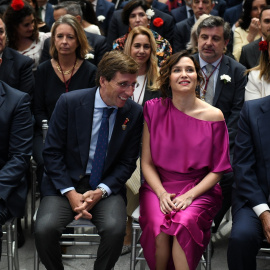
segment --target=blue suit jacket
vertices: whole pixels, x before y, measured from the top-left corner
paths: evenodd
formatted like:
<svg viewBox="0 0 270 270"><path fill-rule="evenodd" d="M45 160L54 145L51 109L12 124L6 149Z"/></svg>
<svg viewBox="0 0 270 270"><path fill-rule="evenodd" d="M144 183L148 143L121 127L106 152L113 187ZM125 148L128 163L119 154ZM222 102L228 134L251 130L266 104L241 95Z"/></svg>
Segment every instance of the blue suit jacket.
<svg viewBox="0 0 270 270"><path fill-rule="evenodd" d="M45 22L48 27L51 28L53 23L54 23L53 11L54 11L52 4L48 3L47 3L46 7L45 18Z"/></svg>
<svg viewBox="0 0 270 270"><path fill-rule="evenodd" d="M242 4L243 3L239 4L230 8L226 9L226 11L224 13L224 20L230 23L231 27L237 22L241 15L242 11Z"/></svg>
<svg viewBox="0 0 270 270"><path fill-rule="evenodd" d="M213 106L217 107L223 112L224 116L228 129L229 134L230 150L230 154L233 155L234 143L235 137L237 132L238 126L237 126L241 110L244 102L244 98L245 88L247 81L247 77L248 76L244 75L246 68L233 59L225 55L224 55L219 68L219 72L215 88L215 95L213 101ZM221 79L220 81L220 76L225 74L231 77L231 81L225 84ZM199 55L197 54L193 57L199 62Z"/></svg>
<svg viewBox="0 0 270 270"><path fill-rule="evenodd" d="M0 67L0 79L12 87L27 93L31 96L33 92L35 83L33 73L32 71L33 61L30 57L25 56L10 48L6 47L3 52L2 59L2 63Z"/></svg>
<svg viewBox="0 0 270 270"><path fill-rule="evenodd" d="M5 202L7 207L13 216L20 217L24 214L27 191L27 183L24 177L29 165L29 161L32 153L32 120L30 108L30 99L29 95L15 89L0 81L0 196Z"/></svg>
<svg viewBox="0 0 270 270"><path fill-rule="evenodd" d="M240 116L239 127L235 142L235 150L233 166L235 177L235 182L234 186L236 195L233 201L233 214L239 209L245 205L246 205L252 208L255 206L263 203L267 204L270 191L270 145L269 141L270 135L270 96L245 102Z"/></svg>
<svg viewBox="0 0 270 270"><path fill-rule="evenodd" d="M85 89L64 94L59 98L53 114L51 118L49 128L43 153L45 169L46 172L43 178L41 191L43 196L50 195L58 195L60 189L64 189L72 186L76 187L80 179L84 177L89 156L90 145L96 88ZM106 160L101 182L105 184L111 189L113 194L121 194L125 199L125 183L130 177L136 167L136 163L139 153L143 123L142 107L131 100L129 98L123 108L119 108L117 114L113 131L108 148ZM122 130L122 125L127 117L129 120L126 129Z"/></svg>
<svg viewBox="0 0 270 270"><path fill-rule="evenodd" d="M110 23L115 7L114 3L104 0L99 0L97 1L96 10L96 16L102 15L106 18L105 19L103 22L99 21L99 24L103 31L105 36L107 36Z"/></svg>

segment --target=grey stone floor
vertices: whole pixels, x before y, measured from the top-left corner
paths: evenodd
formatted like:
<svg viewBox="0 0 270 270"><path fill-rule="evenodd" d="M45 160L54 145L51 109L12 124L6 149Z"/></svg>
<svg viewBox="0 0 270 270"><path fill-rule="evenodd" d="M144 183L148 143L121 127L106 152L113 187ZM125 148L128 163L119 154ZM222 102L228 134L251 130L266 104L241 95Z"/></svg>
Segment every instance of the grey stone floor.
<svg viewBox="0 0 270 270"><path fill-rule="evenodd" d="M218 232L212 236L212 240L214 243L214 254L212 258L212 270L228 270L226 256L228 240L230 233L231 225L231 221L227 222L224 220L222 223ZM26 242L24 246L19 249L19 254L20 270L30 270L34 269L34 241L33 237L30 232L30 228L24 231ZM65 270L80 270L93 269L93 259L64 259ZM120 257L114 269L117 270L130 270L130 254L125 255ZM264 260L260 260L258 263L258 270L265 270L270 269L270 261ZM3 257L0 263L0 270L8 270L6 257ZM40 265L39 270L44 270L45 268L41 263ZM137 265L135 269L139 269L139 265ZM200 269L200 267L197 268Z"/></svg>

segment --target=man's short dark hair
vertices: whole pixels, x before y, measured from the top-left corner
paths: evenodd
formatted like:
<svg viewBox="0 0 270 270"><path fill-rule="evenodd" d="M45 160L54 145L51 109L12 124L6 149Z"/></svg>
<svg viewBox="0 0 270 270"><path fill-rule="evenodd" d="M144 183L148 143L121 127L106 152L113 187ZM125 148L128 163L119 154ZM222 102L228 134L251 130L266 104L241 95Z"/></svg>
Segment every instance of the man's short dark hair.
<svg viewBox="0 0 270 270"><path fill-rule="evenodd" d="M100 87L100 77L104 77L107 81L111 81L113 79L117 72L119 72L123 74L127 73L130 74L136 74L138 71L139 66L133 58L119 51L111 51L106 53L105 53L102 59L98 65L98 68L96 76L96 85Z"/></svg>
<svg viewBox="0 0 270 270"><path fill-rule="evenodd" d="M261 21L261 19L263 11L268 10L270 9L270 5L266 5L268 6L263 7L259 16L259 20Z"/></svg>
<svg viewBox="0 0 270 270"><path fill-rule="evenodd" d="M199 25L196 32L198 37L199 37L200 33L202 28L211 28L218 27L222 26L224 31L223 36L224 34L224 40L229 40L230 38L230 33L231 29L229 23L224 21L221 17L217 16L210 16L202 21Z"/></svg>

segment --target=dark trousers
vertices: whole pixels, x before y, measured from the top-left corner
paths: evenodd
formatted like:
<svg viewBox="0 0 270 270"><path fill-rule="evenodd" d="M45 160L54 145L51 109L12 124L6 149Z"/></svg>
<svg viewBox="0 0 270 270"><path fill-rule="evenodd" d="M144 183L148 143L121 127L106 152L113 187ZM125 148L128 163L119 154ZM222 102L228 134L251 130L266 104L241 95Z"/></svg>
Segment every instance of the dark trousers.
<svg viewBox="0 0 270 270"><path fill-rule="evenodd" d="M47 196L42 199L37 215L37 218L35 226L35 241L37 250L41 260L47 269L52 270L59 270L64 269L62 262L59 241L61 235L66 226L73 220L75 215L70 206L68 199L64 196ZM101 237L101 241L98 249L97 256L94 266L94 270L109 270L114 267L121 253L124 239L126 223L126 206L123 197L120 195L112 195L107 198L100 200L93 208L90 212L93 217L92 221L95 225Z"/></svg>
<svg viewBox="0 0 270 270"><path fill-rule="evenodd" d="M232 226L231 235L229 241L227 256L229 270L256 270L256 256L261 246L264 236L262 228L261 222L253 210L249 206L245 206L238 210L233 216L233 222Z"/></svg>
<svg viewBox="0 0 270 270"><path fill-rule="evenodd" d="M221 208L217 214L214 219L214 227L212 228L212 232L215 233L216 233L221 222L223 218L226 214L228 210L229 210L231 206L232 194L232 185L234 181L234 175L231 171L230 173L224 174L221 179L220 181L220 185L222 190L223 199Z"/></svg>

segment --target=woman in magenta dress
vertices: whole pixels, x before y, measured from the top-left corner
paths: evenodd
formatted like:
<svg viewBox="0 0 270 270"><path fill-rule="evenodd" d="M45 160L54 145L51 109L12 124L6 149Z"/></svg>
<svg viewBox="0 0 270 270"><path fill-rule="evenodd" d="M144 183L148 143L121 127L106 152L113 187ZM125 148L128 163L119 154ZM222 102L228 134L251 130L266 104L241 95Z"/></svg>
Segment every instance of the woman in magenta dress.
<svg viewBox="0 0 270 270"><path fill-rule="evenodd" d="M213 218L221 207L222 199L222 193L218 182L223 174L231 171L229 156L229 144L227 128L222 112L218 109L196 98L195 90L203 81L199 66L187 52L180 52L170 57L162 67L160 79L162 98L157 98L146 102L144 109L145 122L143 135L142 158L141 164L145 181L140 190L140 223L142 230L141 243L144 251L144 255L151 270L175 269L180 270L195 270L204 251L210 240L211 234L210 230ZM173 98L169 98L170 92Z"/></svg>

